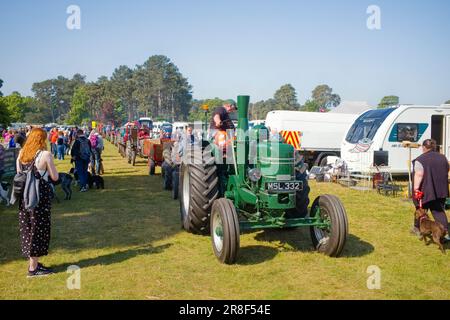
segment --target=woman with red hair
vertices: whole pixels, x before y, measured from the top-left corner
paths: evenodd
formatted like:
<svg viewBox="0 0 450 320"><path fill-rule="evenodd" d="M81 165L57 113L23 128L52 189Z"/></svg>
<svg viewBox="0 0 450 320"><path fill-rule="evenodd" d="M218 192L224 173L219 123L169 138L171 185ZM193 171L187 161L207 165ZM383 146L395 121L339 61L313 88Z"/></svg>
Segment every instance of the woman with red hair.
<svg viewBox="0 0 450 320"><path fill-rule="evenodd" d="M32 130L19 154L17 161L17 172L22 172L32 168L39 179L39 203L32 209L26 209L23 196L19 203L19 220L22 254L29 259L28 277L32 277L43 276L51 274L52 270L45 267L39 262L39 257L46 256L48 253L50 239L51 221L51 207L52 189L50 185L50 179L57 182L59 175L54 164L52 154L47 151L47 132L39 127Z"/></svg>

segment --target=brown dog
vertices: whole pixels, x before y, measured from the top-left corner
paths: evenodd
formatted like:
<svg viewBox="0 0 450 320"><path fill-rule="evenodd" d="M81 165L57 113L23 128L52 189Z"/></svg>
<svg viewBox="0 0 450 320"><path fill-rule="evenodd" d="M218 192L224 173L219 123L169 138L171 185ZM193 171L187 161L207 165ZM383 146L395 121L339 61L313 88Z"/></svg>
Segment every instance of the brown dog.
<svg viewBox="0 0 450 320"><path fill-rule="evenodd" d="M444 227L440 223L430 220L425 210L420 208L416 210L415 215L416 219L418 219L420 224L420 228L419 228L421 236L420 240L424 241L426 245L429 245L432 241L438 245L441 251L441 252L445 254L445 249L443 245L444 241L445 232ZM429 238L429 241L426 239Z"/></svg>

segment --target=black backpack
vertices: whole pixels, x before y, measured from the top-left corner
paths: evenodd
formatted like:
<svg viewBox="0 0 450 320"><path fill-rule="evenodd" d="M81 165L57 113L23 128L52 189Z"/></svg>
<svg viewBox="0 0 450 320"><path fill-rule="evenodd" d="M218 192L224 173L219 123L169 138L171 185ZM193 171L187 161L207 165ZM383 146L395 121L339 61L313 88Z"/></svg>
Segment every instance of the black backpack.
<svg viewBox="0 0 450 320"><path fill-rule="evenodd" d="M17 200L22 198L23 196L24 191L26 183L28 172L33 171L35 171L35 162L38 155L43 151L39 151L34 158L28 170L22 170L16 174L14 177L12 185L12 191L11 204L14 204ZM22 164L20 164L21 168L22 169Z"/></svg>
<svg viewBox="0 0 450 320"><path fill-rule="evenodd" d="M90 160L91 154L91 150L88 139L84 137L79 139L80 145L80 158L84 160Z"/></svg>

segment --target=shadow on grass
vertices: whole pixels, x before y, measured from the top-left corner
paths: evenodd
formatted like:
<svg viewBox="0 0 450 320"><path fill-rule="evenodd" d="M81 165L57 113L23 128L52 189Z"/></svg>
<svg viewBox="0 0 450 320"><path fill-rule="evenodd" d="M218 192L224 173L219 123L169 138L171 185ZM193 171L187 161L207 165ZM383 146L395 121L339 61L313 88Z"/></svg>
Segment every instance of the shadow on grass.
<svg viewBox="0 0 450 320"><path fill-rule="evenodd" d="M173 244L166 244L160 246L154 247L150 245L145 246L138 248L122 251L120 251L109 254L87 259L85 259L78 261L74 261L54 266L53 267L56 272L65 272L70 265L75 265L81 268L85 268L100 265L109 265L122 262L131 259L140 255L157 254L162 252Z"/></svg>
<svg viewBox="0 0 450 320"><path fill-rule="evenodd" d="M72 200L52 204L52 235L50 243L50 255L57 250L82 250L116 248L126 250L130 247L140 247L159 240L166 239L180 232L179 223L178 202L171 199L170 192L162 191L160 177L151 177L144 175L105 176L106 190L90 190L86 193L78 193L74 187ZM1 214L0 237L0 264L21 259L17 215L17 207L7 210L5 215ZM137 251L119 252L116 258L110 257L113 262L135 254L153 253L155 249L149 248ZM62 191L58 187L57 192L60 199L64 198Z"/></svg>
<svg viewBox="0 0 450 320"><path fill-rule="evenodd" d="M347 239L347 241L343 251L341 255L343 257L347 257L351 258L356 257L361 257L369 254L373 252L374 250L374 246L369 243L354 235L350 234Z"/></svg>
<svg viewBox="0 0 450 320"><path fill-rule="evenodd" d="M266 262L273 259L278 254L278 250L274 248L270 247L257 245L258 246L253 246L241 247L239 251L238 258L236 264L239 265L254 265Z"/></svg>
<svg viewBox="0 0 450 320"><path fill-rule="evenodd" d="M314 250L309 233L309 228L299 228L295 229L281 230L271 229L265 230L257 234L254 238L258 241L264 241L276 244L279 249L278 251L300 251L305 252ZM360 257L369 254L374 251L374 247L369 243L360 239L360 238L354 235L349 234L343 251L340 257Z"/></svg>

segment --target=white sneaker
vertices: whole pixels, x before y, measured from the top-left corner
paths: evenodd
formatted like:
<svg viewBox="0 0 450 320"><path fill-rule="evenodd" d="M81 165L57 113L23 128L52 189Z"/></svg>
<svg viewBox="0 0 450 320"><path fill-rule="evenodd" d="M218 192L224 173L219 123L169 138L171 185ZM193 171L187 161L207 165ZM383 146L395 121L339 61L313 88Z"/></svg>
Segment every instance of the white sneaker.
<svg viewBox="0 0 450 320"><path fill-rule="evenodd" d="M446 235L444 238L444 243L449 243L450 241L450 235Z"/></svg>

